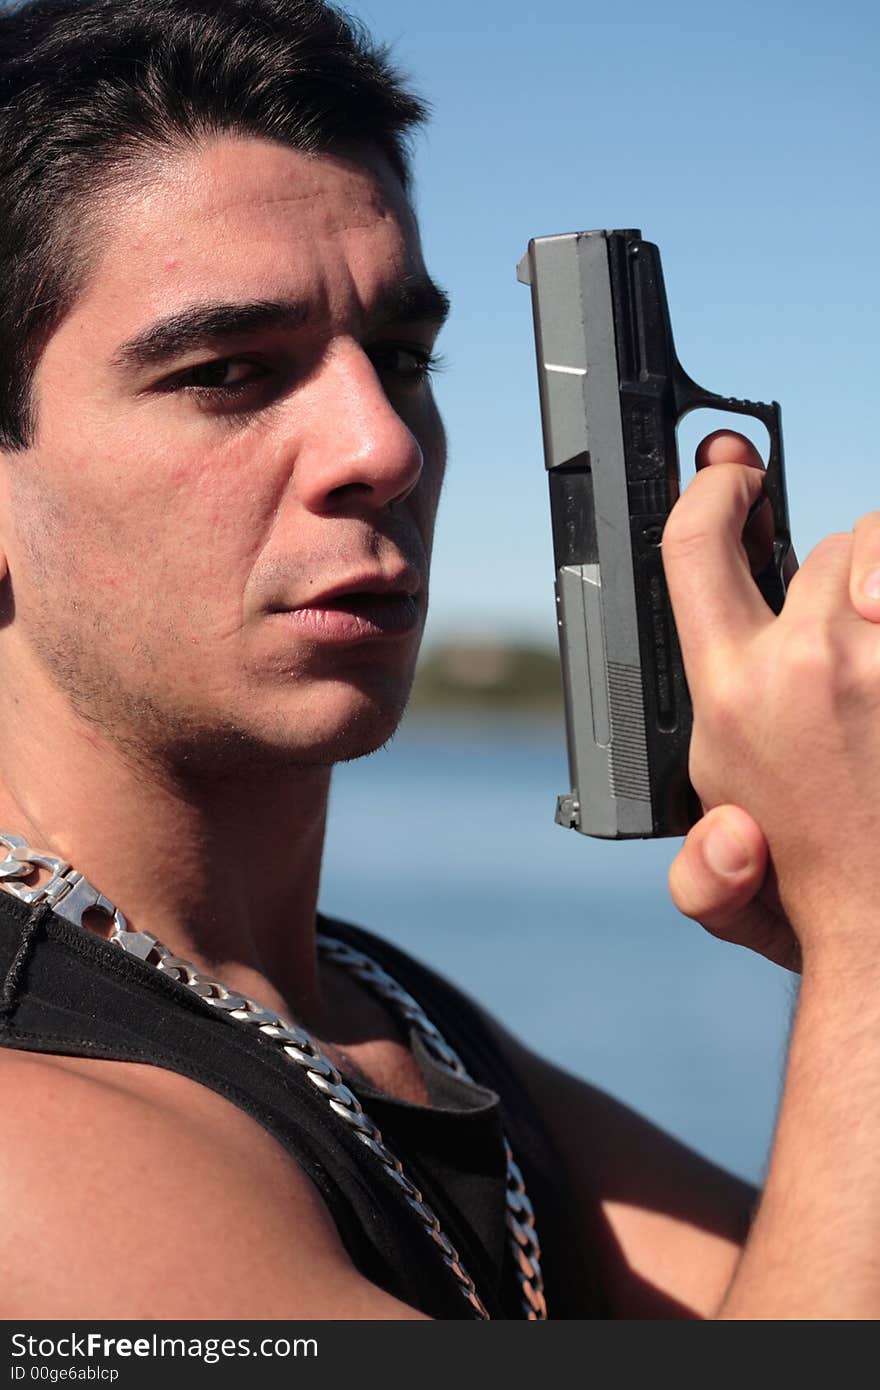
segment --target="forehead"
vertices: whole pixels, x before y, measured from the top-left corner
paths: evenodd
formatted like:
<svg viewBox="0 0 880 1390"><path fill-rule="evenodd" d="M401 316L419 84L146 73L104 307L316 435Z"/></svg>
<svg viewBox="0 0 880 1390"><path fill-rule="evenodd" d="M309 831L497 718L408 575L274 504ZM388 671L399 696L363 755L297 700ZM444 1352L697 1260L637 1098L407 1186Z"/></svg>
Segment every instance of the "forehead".
<svg viewBox="0 0 880 1390"><path fill-rule="evenodd" d="M129 326L137 319L220 294L253 299L294 292L298 298L321 298L328 312L379 293L385 284L424 269L414 215L398 180L380 154L361 150L356 157L308 155L265 140L221 136L196 149L164 157L137 188L119 189L100 212L99 251L73 313Z"/></svg>

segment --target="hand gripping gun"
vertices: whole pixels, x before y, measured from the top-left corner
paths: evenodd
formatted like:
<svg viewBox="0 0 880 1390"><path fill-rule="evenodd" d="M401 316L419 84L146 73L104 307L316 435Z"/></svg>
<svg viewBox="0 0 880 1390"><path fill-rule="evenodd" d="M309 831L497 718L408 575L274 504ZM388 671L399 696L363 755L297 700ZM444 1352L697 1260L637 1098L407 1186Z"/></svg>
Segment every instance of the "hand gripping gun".
<svg viewBox="0 0 880 1390"><path fill-rule="evenodd" d="M687 774L692 711L659 549L665 523L681 487L675 427L686 413L702 406L762 420L771 438L764 490L772 506L775 528L772 557L755 580L775 613L783 606L790 543L779 406L724 397L702 390L680 366L675 352L658 249L635 230L601 230L533 239L518 268L518 278L531 287L546 468L548 472L556 575L556 594L571 790L558 799L556 821L581 833L609 839L684 835L702 811Z"/></svg>

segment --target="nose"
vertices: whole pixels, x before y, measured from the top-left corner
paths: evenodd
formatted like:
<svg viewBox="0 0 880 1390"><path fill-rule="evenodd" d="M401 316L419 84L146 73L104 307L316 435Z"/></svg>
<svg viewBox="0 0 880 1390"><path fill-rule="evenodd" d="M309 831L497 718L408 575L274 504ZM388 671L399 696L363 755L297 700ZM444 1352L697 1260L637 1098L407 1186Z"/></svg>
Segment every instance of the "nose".
<svg viewBox="0 0 880 1390"><path fill-rule="evenodd" d="M308 437L299 453L294 474L296 490L301 502L311 511L331 514L359 504L377 510L405 499L417 485L424 465L420 444L393 405L372 362L360 346L354 343L334 349L315 377L309 403Z"/></svg>

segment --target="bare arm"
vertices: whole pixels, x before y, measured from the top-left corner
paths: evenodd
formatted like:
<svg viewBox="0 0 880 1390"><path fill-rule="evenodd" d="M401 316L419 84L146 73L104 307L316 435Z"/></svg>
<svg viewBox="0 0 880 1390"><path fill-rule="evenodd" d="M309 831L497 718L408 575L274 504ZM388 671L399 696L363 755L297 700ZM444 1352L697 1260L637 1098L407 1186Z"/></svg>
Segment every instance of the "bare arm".
<svg viewBox="0 0 880 1390"><path fill-rule="evenodd" d="M713 1315L728 1288L750 1225L757 1194L751 1186L713 1164L617 1100L527 1050L495 1021L486 1019L547 1124L575 1194L574 1237L595 1253L602 1289L614 1317L622 1319L706 1318Z"/></svg>
<svg viewBox="0 0 880 1390"><path fill-rule="evenodd" d="M845 967L838 970L820 965L806 973L792 1039L786 1084L767 1185L749 1241L719 1314L722 1318L875 1319L880 1315L880 1055L880 983L874 970L861 977Z"/></svg>
<svg viewBox="0 0 880 1390"><path fill-rule="evenodd" d="M869 514L849 533L828 537L810 555L792 582L782 615L776 617L762 604L739 539L749 507L759 495L760 479L747 441L725 435L674 511L664 539L664 555L695 710L691 778L713 822L722 817L742 831L749 854L764 835L767 872L755 915L746 909L709 918L710 930L803 968L803 983L767 1186L748 1242L717 1315L724 1318L875 1318L880 1316L880 1164L880 991L877 910L880 894L880 602L862 587L867 572L880 563L880 513ZM672 877L673 894L684 911L700 916L699 898L708 899L695 854L707 831L699 826ZM749 870L730 882L746 884Z"/></svg>

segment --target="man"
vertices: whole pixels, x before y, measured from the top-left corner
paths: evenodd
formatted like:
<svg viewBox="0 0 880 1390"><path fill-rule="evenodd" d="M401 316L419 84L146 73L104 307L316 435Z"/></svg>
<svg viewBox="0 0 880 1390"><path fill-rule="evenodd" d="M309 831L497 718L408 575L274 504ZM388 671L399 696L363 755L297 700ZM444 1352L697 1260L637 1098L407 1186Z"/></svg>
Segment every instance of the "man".
<svg viewBox="0 0 880 1390"><path fill-rule="evenodd" d="M397 1318L543 1315L557 1316L876 1316L877 997L875 932L880 600L861 581L880 556L877 516L810 555L778 621L761 604L739 538L761 485L757 459L739 435L707 440L701 471L674 514L663 548L695 702L693 777L707 811L672 870L675 902L714 931L793 964L803 952L804 981L770 1181L750 1230L754 1194L608 1098L533 1056L461 997L377 940L315 918L330 767L375 749L392 735L407 699L425 612L431 540L445 449L428 376L446 299L427 274L407 193L406 135L423 114L381 55L318 0L42 0L0 20L0 132L4 266L0 541L5 572L0 657L0 826L10 834L6 886L35 885L23 844L72 864L127 920L87 912L81 926L2 894L3 1295L5 1318ZM421 1004L473 1075L462 1074L421 1022L410 1032L393 987L346 944L380 961Z"/></svg>

